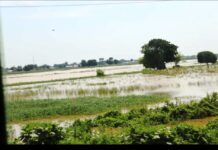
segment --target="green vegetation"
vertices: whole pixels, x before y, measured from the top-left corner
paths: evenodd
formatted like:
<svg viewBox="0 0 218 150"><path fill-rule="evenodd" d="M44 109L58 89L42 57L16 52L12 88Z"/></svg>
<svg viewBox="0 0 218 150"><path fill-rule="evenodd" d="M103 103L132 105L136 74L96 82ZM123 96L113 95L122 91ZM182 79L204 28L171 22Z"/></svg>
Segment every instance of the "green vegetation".
<svg viewBox="0 0 218 150"><path fill-rule="evenodd" d="M23 128L23 130L21 134L20 139L23 143L28 144L40 145L49 144L58 144L58 142L64 138L64 133L61 127L59 127L55 124L41 123L39 128L38 126L37 128L37 124L29 124Z"/></svg>
<svg viewBox="0 0 218 150"><path fill-rule="evenodd" d="M151 96L136 96L114 97L104 97L100 98L96 97L84 97L72 99L52 100L38 100L8 101L6 102L7 112L7 119L9 122L22 120L26 120L43 118L55 116L70 115L88 115L100 113L109 111L114 110L119 110L122 108L146 107L147 104L152 104L160 102L165 102L169 100L169 97L165 95L155 95Z"/></svg>
<svg viewBox="0 0 218 150"><path fill-rule="evenodd" d="M217 59L217 56L213 53L209 51L201 51L203 52L199 52L197 55L197 58L199 63L207 63L208 68L209 67L208 64L209 63L216 63Z"/></svg>
<svg viewBox="0 0 218 150"><path fill-rule="evenodd" d="M178 67L179 65L177 64L181 61L182 57L182 54L178 53L177 53L175 57L175 66Z"/></svg>
<svg viewBox="0 0 218 150"><path fill-rule="evenodd" d="M105 76L104 71L100 69L97 69L96 71L97 77L100 77Z"/></svg>
<svg viewBox="0 0 218 150"><path fill-rule="evenodd" d="M99 83L90 83L86 85L89 86L94 86L103 85L107 85L107 83L105 82L101 82Z"/></svg>
<svg viewBox="0 0 218 150"><path fill-rule="evenodd" d="M147 108L133 109L129 112L125 114L123 114L118 111L112 111L99 116L94 119L84 120L85 121L77 120L73 124L60 132L64 134L64 139L58 141L58 144L127 144L197 144L218 144L218 119L209 122L206 126L196 127L182 123L174 126L168 126L176 121L182 121L190 119L198 118L202 118L210 116L218 116L218 93L214 93L204 98L199 102L192 102L189 104L182 104L178 105L170 103L167 103L165 107L148 110ZM30 135L31 131L25 129L30 127L24 127L23 130L21 137L17 141L18 143L22 139L23 135ZM44 130L39 123L38 125L33 126L33 130L40 129L40 131ZM55 132L52 134L47 134L49 138L54 135L60 135ZM27 140L31 140L34 137L31 136L27 136ZM30 143L24 142L22 144L28 144ZM33 136L38 139L38 136Z"/></svg>

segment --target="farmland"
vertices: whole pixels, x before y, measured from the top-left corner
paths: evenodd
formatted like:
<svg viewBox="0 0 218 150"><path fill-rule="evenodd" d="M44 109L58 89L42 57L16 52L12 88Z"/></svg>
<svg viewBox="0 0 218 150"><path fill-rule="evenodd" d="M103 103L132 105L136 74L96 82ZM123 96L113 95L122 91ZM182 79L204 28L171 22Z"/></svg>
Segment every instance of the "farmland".
<svg viewBox="0 0 218 150"><path fill-rule="evenodd" d="M21 135L21 128L29 124L32 128L40 126L45 123L50 124L54 123L65 128L68 132L64 133L66 137L60 141L60 144L123 144L132 144L136 143L141 144L134 135L142 136L142 133L151 134L156 131L165 132L165 127L172 127L169 132L181 140L180 143L195 143L196 141L190 141L182 140L177 130L180 129L180 124L185 124L185 128L187 124L195 127L187 126L190 130L202 132L206 130L213 132L207 125L210 121L216 120L217 116L217 95L205 98L207 95L217 91L218 87L218 64L213 64L208 69L206 65L200 65L193 60L185 62L181 62L181 67L176 68L172 68L173 64L167 64L167 69L161 70L144 69L143 65L132 65L105 67L100 68L105 72L105 76L101 77L96 77L96 71L100 67L46 72L6 75L5 77L5 94L7 110L7 116L9 139L11 143L15 142L17 138ZM209 139L207 140L216 143L216 139ZM179 142L172 140L173 145ZM78 130L75 136L74 130ZM115 134L109 135L110 131ZM130 139L125 139L125 137L130 137ZM201 110L203 105L205 109ZM211 103L211 105L206 104Z"/></svg>

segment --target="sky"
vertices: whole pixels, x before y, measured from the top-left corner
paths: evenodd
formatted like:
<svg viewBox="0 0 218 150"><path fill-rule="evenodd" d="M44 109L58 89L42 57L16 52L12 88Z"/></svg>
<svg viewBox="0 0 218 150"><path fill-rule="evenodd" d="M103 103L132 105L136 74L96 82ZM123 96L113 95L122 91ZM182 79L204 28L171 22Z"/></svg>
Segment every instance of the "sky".
<svg viewBox="0 0 218 150"><path fill-rule="evenodd" d="M178 46L178 51L184 55L195 55L200 51L208 50L218 54L218 43L217 39L218 33L218 1L154 1L134 2L120 1L119 4L102 5L49 7L1 7L1 22L2 28L4 65L7 67L36 63L38 65L48 64L50 65L67 62L70 63L79 62L83 59L95 59L112 57L118 59L136 59L142 56L140 52L142 46L150 40L154 38L161 38L169 41ZM116 3L112 1L50 1L45 2L35 1L14 1L2 2L1 0L0 6L12 6L61 5L77 4Z"/></svg>

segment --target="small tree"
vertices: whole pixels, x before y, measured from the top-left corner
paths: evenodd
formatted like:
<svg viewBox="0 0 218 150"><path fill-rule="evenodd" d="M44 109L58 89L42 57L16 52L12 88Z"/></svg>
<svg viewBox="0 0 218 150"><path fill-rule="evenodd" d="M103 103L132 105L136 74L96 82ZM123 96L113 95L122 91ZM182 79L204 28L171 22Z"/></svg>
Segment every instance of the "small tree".
<svg viewBox="0 0 218 150"><path fill-rule="evenodd" d="M100 69L98 69L96 70L97 76L98 77L104 76L104 71Z"/></svg>
<svg viewBox="0 0 218 150"><path fill-rule="evenodd" d="M209 67L208 63L216 63L217 59L217 56L213 53L209 51L201 51L203 52L199 52L197 55L197 58L199 63L207 63L207 67Z"/></svg>
<svg viewBox="0 0 218 150"><path fill-rule="evenodd" d="M178 53L175 58L175 66L178 66L178 63L181 61L182 55Z"/></svg>

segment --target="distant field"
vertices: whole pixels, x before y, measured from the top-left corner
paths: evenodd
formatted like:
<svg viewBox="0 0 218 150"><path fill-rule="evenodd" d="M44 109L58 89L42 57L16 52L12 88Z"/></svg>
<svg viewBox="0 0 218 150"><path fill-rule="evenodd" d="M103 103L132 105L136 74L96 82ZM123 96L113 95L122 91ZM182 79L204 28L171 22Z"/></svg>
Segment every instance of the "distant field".
<svg viewBox="0 0 218 150"><path fill-rule="evenodd" d="M5 75L4 77L6 86L8 84L24 83L31 82L39 82L46 81L57 80L73 78L80 78L85 77L96 76L96 70L100 68L104 71L106 75L118 73L122 73L126 72L126 73L130 72L141 71L143 68L143 66L138 64L136 65L130 65L118 66L102 67L75 69L66 70L60 71L53 71L43 72L33 73L23 74Z"/></svg>
<svg viewBox="0 0 218 150"><path fill-rule="evenodd" d="M53 71L37 72L30 73L14 74L9 74L4 76L5 84L7 85L11 85L28 84L35 83L40 82L38 83L46 82L50 82L61 81L70 79L74 79L88 77L92 77L96 76L96 70L100 68L104 71L106 75L108 75L124 73L138 72L143 70L144 68L142 64L134 64L136 65L132 65L112 66L99 67L81 68L76 69L58 70ZM188 61L183 61L179 64L182 66L186 66L199 65L196 60L186 60ZM166 67L170 68L175 64L173 63L168 63Z"/></svg>

